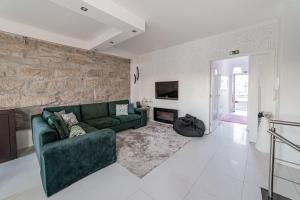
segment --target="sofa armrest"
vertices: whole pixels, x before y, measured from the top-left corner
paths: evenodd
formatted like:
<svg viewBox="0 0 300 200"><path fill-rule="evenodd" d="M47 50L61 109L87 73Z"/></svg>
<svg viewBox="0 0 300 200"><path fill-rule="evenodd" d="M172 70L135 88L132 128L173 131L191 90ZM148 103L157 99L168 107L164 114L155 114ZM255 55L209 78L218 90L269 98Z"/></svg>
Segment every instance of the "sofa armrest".
<svg viewBox="0 0 300 200"><path fill-rule="evenodd" d="M34 145L35 150L39 161L40 161L40 157L41 149L45 144L57 141L58 140L58 136L56 131L49 126L48 123L43 120L42 117L37 115L37 116L32 117L32 122L31 120L32 126L32 138Z"/></svg>
<svg viewBox="0 0 300 200"><path fill-rule="evenodd" d="M139 127L142 127L147 125L148 118L147 111L146 109L140 108L135 108L134 110L135 114L137 114L141 115L141 121Z"/></svg>
<svg viewBox="0 0 300 200"><path fill-rule="evenodd" d="M116 136L114 131L110 129L104 129L102 130L98 130L87 134L72 138L62 140L52 143L47 144L42 148L41 157L41 173L43 185L45 192L49 196L62 189L70 185L80 179L112 163L116 161Z"/></svg>

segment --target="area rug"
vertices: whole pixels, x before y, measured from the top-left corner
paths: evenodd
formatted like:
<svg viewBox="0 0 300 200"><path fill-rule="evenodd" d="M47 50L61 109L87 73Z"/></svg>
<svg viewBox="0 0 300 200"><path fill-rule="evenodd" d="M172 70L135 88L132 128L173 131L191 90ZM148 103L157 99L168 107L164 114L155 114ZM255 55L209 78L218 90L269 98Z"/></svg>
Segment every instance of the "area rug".
<svg viewBox="0 0 300 200"><path fill-rule="evenodd" d="M221 119L221 121L236 123L243 124L247 124L247 116L238 115L231 113L229 114L224 115Z"/></svg>
<svg viewBox="0 0 300 200"><path fill-rule="evenodd" d="M117 134L117 160L119 164L126 168L131 172L141 178L147 174L162 163L180 149L192 139L190 138L184 137L176 133L173 129L172 125L162 124L163 123L150 122L147 126L134 130L135 129L128 130Z"/></svg>

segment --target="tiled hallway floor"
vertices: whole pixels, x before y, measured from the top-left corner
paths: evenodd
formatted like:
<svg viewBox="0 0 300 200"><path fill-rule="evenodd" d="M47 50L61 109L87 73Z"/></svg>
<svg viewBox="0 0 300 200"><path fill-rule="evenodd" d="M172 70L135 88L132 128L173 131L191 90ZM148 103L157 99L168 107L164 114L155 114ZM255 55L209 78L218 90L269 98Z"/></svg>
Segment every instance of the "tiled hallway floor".
<svg viewBox="0 0 300 200"><path fill-rule="evenodd" d="M268 173L268 155L260 153L247 141L247 134L245 125L222 123L220 127L212 134L203 138L195 138L173 156L142 179L140 179L128 171L117 163L97 172L74 184L53 196L49 200L147 200L261 200L260 186L267 187ZM34 153L4 164L0 164L0 199L13 200L38 200L47 199L43 192L39 175L39 167ZM281 179L275 179L275 191L294 200L300 200L300 187ZM276 173L287 178L291 177L300 176L300 171L291 169L283 166L276 166Z"/></svg>

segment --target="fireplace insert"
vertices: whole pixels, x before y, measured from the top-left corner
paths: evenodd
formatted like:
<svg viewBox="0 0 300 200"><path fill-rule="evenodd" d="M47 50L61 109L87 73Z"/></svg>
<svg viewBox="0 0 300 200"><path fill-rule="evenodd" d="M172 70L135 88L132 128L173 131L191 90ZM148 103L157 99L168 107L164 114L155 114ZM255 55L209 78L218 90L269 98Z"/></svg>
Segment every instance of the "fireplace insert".
<svg viewBox="0 0 300 200"><path fill-rule="evenodd" d="M158 108L154 108L154 120L157 121L165 123L174 124L175 121L178 117L178 110L172 109Z"/></svg>

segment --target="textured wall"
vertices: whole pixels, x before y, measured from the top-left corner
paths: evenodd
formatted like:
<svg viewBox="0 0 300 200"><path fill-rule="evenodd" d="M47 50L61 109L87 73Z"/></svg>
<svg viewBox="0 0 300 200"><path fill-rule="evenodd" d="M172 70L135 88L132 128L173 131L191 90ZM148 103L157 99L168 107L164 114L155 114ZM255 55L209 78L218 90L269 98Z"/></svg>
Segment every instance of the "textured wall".
<svg viewBox="0 0 300 200"><path fill-rule="evenodd" d="M106 101L120 99L129 99L130 95L130 61L128 60L93 52L89 52L74 48L58 45L48 43L30 39L25 43L23 37L0 32L0 109L11 108L16 108L17 112L17 123L18 129L29 128L29 123L30 115L39 113L43 107L53 105L65 105Z"/></svg>

